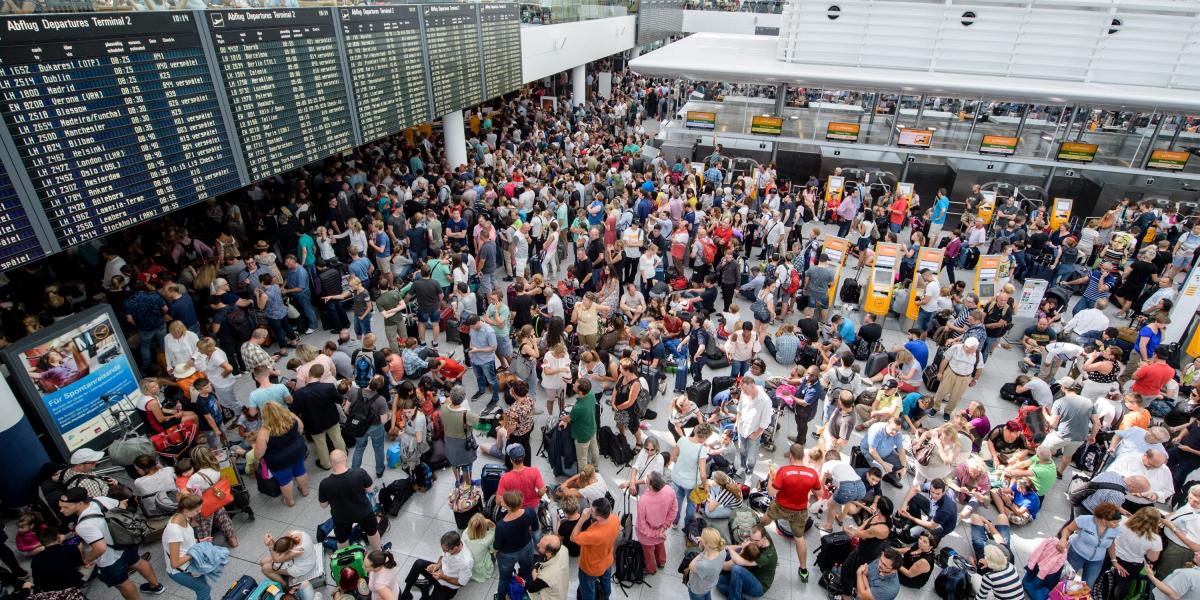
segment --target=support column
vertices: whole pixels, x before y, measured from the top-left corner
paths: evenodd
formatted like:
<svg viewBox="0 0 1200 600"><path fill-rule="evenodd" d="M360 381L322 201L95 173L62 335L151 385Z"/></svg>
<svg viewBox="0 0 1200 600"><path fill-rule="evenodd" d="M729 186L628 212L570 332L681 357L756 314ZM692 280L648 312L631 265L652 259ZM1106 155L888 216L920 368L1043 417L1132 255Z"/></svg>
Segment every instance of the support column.
<svg viewBox="0 0 1200 600"><path fill-rule="evenodd" d="M452 170L461 165L467 164L467 155L465 143L465 129L463 111L455 111L442 117L443 125L444 145L448 166Z"/></svg>
<svg viewBox="0 0 1200 600"><path fill-rule="evenodd" d="M572 83L572 101L575 106L583 105L586 100L586 65L581 65L574 68L571 75Z"/></svg>
<svg viewBox="0 0 1200 600"><path fill-rule="evenodd" d="M1145 152L1139 163L1141 169L1146 169L1151 156L1155 148L1154 147L1159 138L1163 125L1167 117L1166 114L1160 114L1157 122L1154 127L1153 132L1148 141Z"/></svg>
<svg viewBox="0 0 1200 600"><path fill-rule="evenodd" d="M1175 130L1171 138L1167 150L1174 150L1184 124L1185 115L1181 113L1177 118Z"/></svg>
<svg viewBox="0 0 1200 600"><path fill-rule="evenodd" d="M775 104L775 109L774 114L779 117L783 117L783 112L786 102L786 98L788 89L786 83L782 83L777 86Z"/></svg>
<svg viewBox="0 0 1200 600"><path fill-rule="evenodd" d="M597 92L599 96L606 99L610 99L612 96L612 91L613 73L608 71L597 73Z"/></svg>
<svg viewBox="0 0 1200 600"><path fill-rule="evenodd" d="M630 49L630 60L638 58L641 54L641 50L640 46L635 46Z"/></svg>

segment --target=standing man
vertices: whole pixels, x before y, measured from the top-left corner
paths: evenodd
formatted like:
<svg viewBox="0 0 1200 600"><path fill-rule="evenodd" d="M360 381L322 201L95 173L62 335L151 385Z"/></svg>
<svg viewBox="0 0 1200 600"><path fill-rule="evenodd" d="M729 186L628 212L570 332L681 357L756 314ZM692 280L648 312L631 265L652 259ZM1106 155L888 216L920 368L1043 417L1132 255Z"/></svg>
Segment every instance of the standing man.
<svg viewBox="0 0 1200 600"><path fill-rule="evenodd" d="M825 395L823 387L820 381L820 373L816 364L807 368L803 379L797 387L795 417L797 432L795 438L788 438L794 443L803 445L807 438L809 422L814 418L819 403Z"/></svg>
<svg viewBox="0 0 1200 600"><path fill-rule="evenodd" d="M1142 327L1139 331L1133 347L1129 354L1127 365L1117 380L1122 385L1133 379L1142 363L1150 361L1153 357L1162 340L1162 335L1170 321L1166 314L1160 314L1153 321ZM1157 396L1159 391L1155 390L1152 395Z"/></svg>
<svg viewBox="0 0 1200 600"><path fill-rule="evenodd" d="M756 463L762 434L771 423L773 408L770 398L751 378L747 377L741 380L741 394L735 424L738 435L739 452L741 473L747 481L753 476L753 470Z"/></svg>
<svg viewBox="0 0 1200 600"><path fill-rule="evenodd" d="M938 368L940 383L933 399L935 408L941 402L943 420L948 421L967 389L975 385L982 373L983 362L979 347L979 340L974 337L966 337L962 343L951 346L945 352Z"/></svg>
<svg viewBox="0 0 1200 600"><path fill-rule="evenodd" d="M420 264L420 276L410 285L405 298L415 297L417 305L418 331L418 341L419 345L425 345L425 332L427 327L432 327L432 349L437 350L439 346L441 311L442 287L431 277L432 271L428 264Z"/></svg>
<svg viewBox="0 0 1200 600"><path fill-rule="evenodd" d="M499 252L496 245L495 236L492 232L490 223L483 221L479 224L481 241L476 254L477 270L479 278L478 295L485 298L495 287L495 272L498 266Z"/></svg>
<svg viewBox="0 0 1200 600"><path fill-rule="evenodd" d="M476 400L485 393L484 384L490 387L492 395L491 404L499 402L499 388L496 369L496 359L497 339L493 328L489 325L484 324L475 314L467 319L467 325L470 331L468 353L472 368L478 381L479 389L471 398Z"/></svg>
<svg viewBox="0 0 1200 600"><path fill-rule="evenodd" d="M151 365L157 352L163 348L164 340L167 334L166 317L168 308L163 298L149 283L136 279L132 284L136 292L124 300L123 306L125 310L127 322L134 325L138 332L141 366L144 370Z"/></svg>
<svg viewBox="0 0 1200 600"><path fill-rule="evenodd" d="M932 215L927 243L934 246L938 244L938 237L944 226L948 214L949 202L948 196L945 188L939 188L934 200L933 210Z"/></svg>
<svg viewBox="0 0 1200 600"><path fill-rule="evenodd" d="M375 254L375 258L380 280L390 280L392 276L391 265L391 259L393 246L391 237L384 229L379 221L372 220L368 227L368 245Z"/></svg>
<svg viewBox="0 0 1200 600"><path fill-rule="evenodd" d="M81 487L67 489L58 500L59 511L67 517L78 517L75 532L86 546L83 557L84 566L97 566L97 577L110 588L116 588L125 600L139 600L139 591L156 595L164 593L165 587L160 583L152 566L146 560L141 558L137 547L131 547L120 550L114 548L112 536L104 512L117 508L121 503L114 499L102 496L90 499L86 490ZM131 569L143 576L147 582L136 588L128 576Z"/></svg>
<svg viewBox="0 0 1200 600"><path fill-rule="evenodd" d="M1117 277L1113 270L1113 264L1109 262L1102 262L1098 269L1093 270L1088 276L1081 277L1063 284L1069 286L1087 284L1081 298L1077 301L1072 310L1072 314L1094 307L1098 300L1108 298L1117 282Z"/></svg>
<svg viewBox="0 0 1200 600"><path fill-rule="evenodd" d="M825 322L830 304L830 290L835 284L835 272L828 266L829 260L828 255L822 252L819 257L817 264L803 273L804 281L804 293L808 298L811 306L815 308L816 316L819 321Z"/></svg>
<svg viewBox="0 0 1200 600"><path fill-rule="evenodd" d="M331 474L320 483L318 491L318 500L321 506L329 508L334 526L334 533L339 547L345 547L349 540L353 527L357 524L367 538L372 549L380 550L380 537L377 527L378 523L367 494L373 483L369 474L364 469L349 469L348 456L344 450L338 449L329 454Z"/></svg>
<svg viewBox="0 0 1200 600"><path fill-rule="evenodd" d="M580 546L578 578L578 592L579 600L608 600L611 593L611 581L615 542L620 530L620 522L611 516L612 507L606 498L594 500L591 507L584 509L571 534L571 540Z"/></svg>
<svg viewBox="0 0 1200 600"><path fill-rule="evenodd" d="M1095 443L1101 422L1093 401L1080 395L1082 384L1071 377L1064 377L1057 381L1065 395L1054 401L1049 410L1045 409L1048 433L1040 446L1046 448L1052 453L1060 449L1064 452L1057 468L1058 476L1061 478L1074 453L1084 442Z"/></svg>
<svg viewBox="0 0 1200 600"><path fill-rule="evenodd" d="M561 422L561 426L568 427L575 447L577 462L579 469L586 465L599 466L599 455L597 437L597 400L591 389L592 385L590 380L586 378L580 378L575 384L576 400L568 415L564 415Z"/></svg>
<svg viewBox="0 0 1200 600"><path fill-rule="evenodd" d="M335 384L321 381L325 374L325 368L322 364L316 363L309 367L308 384L293 390L291 409L301 418L305 431L310 433L316 446L317 456L316 466L324 470L330 470L330 447L345 452L346 445L342 437L338 407L341 403L343 397L338 392Z"/></svg>
<svg viewBox="0 0 1200 600"><path fill-rule="evenodd" d="M770 476L769 494L772 499L767 511L761 521L763 525L780 520L787 521L793 534L799 568L798 573L802 583L807 583L809 579L809 572L807 568L807 545L803 534L808 521L808 510L809 502L821 488L821 479L817 472L804 464L804 446L798 443L791 445L787 453L789 464L779 469Z"/></svg>
<svg viewBox="0 0 1200 600"><path fill-rule="evenodd" d="M930 331L936 324L935 317L937 313L936 305L941 293L941 286L937 275L927 268L919 270L920 281L923 287L922 295L916 302L919 308L917 321L915 326L921 333L921 339L925 339Z"/></svg>
<svg viewBox="0 0 1200 600"><path fill-rule="evenodd" d="M285 257L286 272L284 293L298 304L298 309L304 317L307 325L306 329L303 333L307 335L313 333L318 323L316 314L311 302L310 276L294 255L290 254Z"/></svg>

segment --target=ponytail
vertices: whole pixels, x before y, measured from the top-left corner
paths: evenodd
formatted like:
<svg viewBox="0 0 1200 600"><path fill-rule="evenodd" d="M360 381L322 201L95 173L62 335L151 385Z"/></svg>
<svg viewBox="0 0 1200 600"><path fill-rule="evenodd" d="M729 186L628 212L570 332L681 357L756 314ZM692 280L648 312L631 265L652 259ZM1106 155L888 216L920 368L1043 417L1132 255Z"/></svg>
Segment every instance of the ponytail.
<svg viewBox="0 0 1200 600"><path fill-rule="evenodd" d="M380 566L387 569L393 569L397 567L397 563L392 552L385 550L374 550L368 554L366 558L373 566Z"/></svg>

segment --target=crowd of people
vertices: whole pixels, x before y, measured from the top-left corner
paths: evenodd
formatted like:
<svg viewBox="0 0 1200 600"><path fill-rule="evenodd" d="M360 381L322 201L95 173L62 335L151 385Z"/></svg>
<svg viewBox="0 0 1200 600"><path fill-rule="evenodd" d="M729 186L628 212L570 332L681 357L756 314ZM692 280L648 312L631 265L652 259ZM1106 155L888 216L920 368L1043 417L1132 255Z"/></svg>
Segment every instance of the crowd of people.
<svg viewBox="0 0 1200 600"><path fill-rule="evenodd" d="M138 459L134 490L89 474L102 457L82 450L54 478L63 489L17 538L18 550L33 555L31 584L38 593L72 589L82 582L64 573L86 564L124 597L161 590L156 572L135 547L119 548L105 518L87 518L160 492L174 492L175 509L161 540L167 576L207 600L212 562L240 542L227 510L204 503L221 480L221 454L274 481L288 507L316 487L339 544L362 532L370 593L374 600L447 599L469 583L496 580L496 598L564 600L573 581L582 600L608 599L626 542L639 544L645 578L685 559L666 553L665 539L677 528L691 551L681 568L691 600L756 598L769 592L786 545L793 545L801 583L817 563L821 585L841 597L892 600L905 588L925 588L939 567L938 552L959 536L981 599L1045 598L1067 583L1149 587L1156 598L1193 598L1200 585L1200 489L1188 477L1200 464L1200 360L1180 366L1178 349L1161 341L1179 285L1200 252L1200 227L1144 203L1124 203L1080 227L1049 228L1044 207L1026 211L1007 198L988 222L977 216L978 186L955 216L945 189L930 201L861 190L825 197L817 178L785 186L772 164L734 179L722 146L698 161L648 152L647 118L668 118L677 84L617 72L611 96L549 111L535 88L470 116L467 165L448 165L437 135L417 133L386 138L311 168L280 175L239 192L12 273L0 317L6 342L28 335L102 297L119 314L145 377L136 404L153 434L192 421L200 431L196 448L167 467L150 455ZM370 492L390 473L426 492L442 467L469 490L497 460L506 470L465 528L441 535L439 558L414 562L406 577L381 537ZM900 344L886 344L881 316L863 313L838 279L838 258L824 249L834 230L852 246L843 275L873 263L875 241L900 243L896 290L919 289L919 316ZM321 552L307 531L266 538L262 574L287 586L303 581ZM1009 546L1013 531L1036 521L1048 495L1068 491L1073 505L1071 522L1019 561ZM1034 276L1074 290L1077 302L1042 302L1035 321L1011 341L1017 288ZM999 256L996 296L978 298L963 281L980 253ZM545 484L534 448L567 435L571 469ZM1024 373L1001 388L984 370L1005 361ZM916 261L925 244L946 249L940 272ZM811 544L848 550L833 564L814 559ZM7 548L1 555L11 580L26 572ZM1006 411L983 399L998 396L1015 403Z"/></svg>

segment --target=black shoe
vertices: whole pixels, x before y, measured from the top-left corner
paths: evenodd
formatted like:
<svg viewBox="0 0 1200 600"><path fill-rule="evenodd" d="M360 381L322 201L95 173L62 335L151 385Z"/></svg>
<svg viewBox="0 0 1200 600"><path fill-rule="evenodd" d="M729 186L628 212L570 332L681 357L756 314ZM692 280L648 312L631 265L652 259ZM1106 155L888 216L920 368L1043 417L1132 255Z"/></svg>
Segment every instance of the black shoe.
<svg viewBox="0 0 1200 600"><path fill-rule="evenodd" d="M788 442L789 441L793 443L803 443L801 439L800 441L797 436L793 435L789 435L788 437L787 435Z"/></svg>
<svg viewBox="0 0 1200 600"><path fill-rule="evenodd" d="M799 576L802 583L807 583L809 580L809 573L808 569L804 568L799 568L798 571Z"/></svg>
<svg viewBox="0 0 1200 600"><path fill-rule="evenodd" d="M893 473L889 473L883 477L883 481L896 488L904 488L903 484L898 476Z"/></svg>
<svg viewBox="0 0 1200 600"><path fill-rule="evenodd" d="M942 415L943 420L948 422L950 419L950 414L947 412L943 412Z"/></svg>
<svg viewBox="0 0 1200 600"><path fill-rule="evenodd" d="M475 393L472 397L473 400L481 397L486 393L482 390L480 390Z"/></svg>

